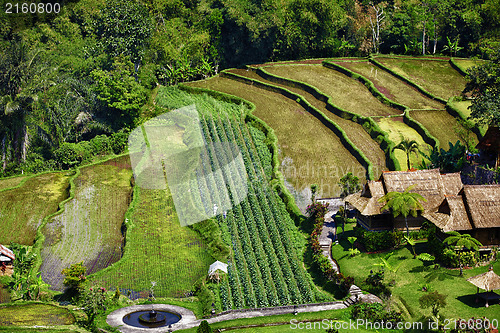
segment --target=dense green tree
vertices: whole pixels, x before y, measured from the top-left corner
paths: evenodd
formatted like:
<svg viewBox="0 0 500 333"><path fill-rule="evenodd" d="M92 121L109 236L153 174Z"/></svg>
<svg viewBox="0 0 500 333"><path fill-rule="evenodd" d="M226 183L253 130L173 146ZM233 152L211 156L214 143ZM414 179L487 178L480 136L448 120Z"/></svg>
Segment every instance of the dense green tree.
<svg viewBox="0 0 500 333"><path fill-rule="evenodd" d="M460 250L473 250L477 251L482 244L477 240L470 235L466 233L462 234L456 231L451 231L446 233L449 235L443 242L447 244L456 246L460 248ZM461 258L460 254L458 255L460 267L460 276L464 275L463 274L463 270Z"/></svg>
<svg viewBox="0 0 500 333"><path fill-rule="evenodd" d="M420 297L419 300L420 306L423 308L427 308L431 307L431 311L434 317L438 317L439 309L445 307L447 304L445 298L446 300L446 295L441 294L436 291L432 291L434 292L429 292Z"/></svg>
<svg viewBox="0 0 500 333"><path fill-rule="evenodd" d="M209 324L206 320L203 320L198 327L196 331L198 333L212 333L213 330L211 328Z"/></svg>
<svg viewBox="0 0 500 333"><path fill-rule="evenodd" d="M500 126L500 47L492 56L491 60L483 65L471 67L467 72L467 84L464 93L470 93L474 98L470 107L471 111L471 118L482 124Z"/></svg>
<svg viewBox="0 0 500 333"><path fill-rule="evenodd" d="M407 138L401 138L401 139L400 143L393 148L393 151L397 149L402 151L406 154L408 170L411 169L410 158L410 156L412 152L416 154L419 152L418 148L418 144L415 140L411 140Z"/></svg>

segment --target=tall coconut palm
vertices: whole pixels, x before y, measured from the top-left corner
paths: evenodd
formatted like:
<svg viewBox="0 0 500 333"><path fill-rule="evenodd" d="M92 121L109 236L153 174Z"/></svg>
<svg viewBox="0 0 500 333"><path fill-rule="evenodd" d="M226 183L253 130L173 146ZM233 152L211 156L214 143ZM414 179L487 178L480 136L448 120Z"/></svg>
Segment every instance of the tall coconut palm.
<svg viewBox="0 0 500 333"><path fill-rule="evenodd" d="M451 231L446 233L449 235L443 242L449 245L454 245L460 248L460 250L473 250L477 251L482 244L477 240L470 235L466 233L462 234L456 231ZM460 276L464 275L463 274L463 269L462 264L461 257L459 254Z"/></svg>
<svg viewBox="0 0 500 333"><path fill-rule="evenodd" d="M403 215L405 219L405 223L407 232L407 236L409 237L409 229L407 219L408 215L417 216L419 210L423 211L424 209L420 201L428 201L418 193L413 193L409 192L414 188L415 185L412 185L403 192L390 192L385 195L378 200L380 202L385 202L385 204L381 209L381 211L390 209L392 212L394 217L401 215Z"/></svg>
<svg viewBox="0 0 500 333"><path fill-rule="evenodd" d="M411 153L418 153L419 151L419 147L418 143L414 140L411 140L407 138L402 137L400 143L393 148L393 151L397 149L401 150L406 153L408 170L411 169L410 158Z"/></svg>

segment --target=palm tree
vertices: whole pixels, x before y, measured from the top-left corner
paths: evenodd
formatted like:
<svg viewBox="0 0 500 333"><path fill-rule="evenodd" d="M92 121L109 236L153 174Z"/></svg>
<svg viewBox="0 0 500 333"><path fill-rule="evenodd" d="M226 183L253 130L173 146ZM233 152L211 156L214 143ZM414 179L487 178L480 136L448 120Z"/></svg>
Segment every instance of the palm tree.
<svg viewBox="0 0 500 333"><path fill-rule="evenodd" d="M407 236L409 237L409 229L407 219L408 215L410 214L416 218L418 210L423 211L423 207L419 200L428 201L418 193L410 193L409 191L413 189L415 185L412 185L403 192L390 192L385 195L378 200L380 202L385 202L385 204L381 209L381 211L391 209L394 217L401 215L403 215L405 219L405 223L407 232Z"/></svg>
<svg viewBox="0 0 500 333"><path fill-rule="evenodd" d="M417 142L415 140L411 140L407 138L406 138L401 137L401 141L398 145L393 148L393 151L397 149L401 150L406 153L408 170L411 168L410 161L410 155L412 152L417 153L419 152L418 146L419 146Z"/></svg>
<svg viewBox="0 0 500 333"><path fill-rule="evenodd" d="M456 231L451 231L446 233L449 235L443 242L449 245L454 245L460 248L460 250L473 250L477 251L482 244L477 240L470 235L465 233L461 234ZM459 255L460 272L460 276L464 275L463 274L463 269L462 265L461 256Z"/></svg>
<svg viewBox="0 0 500 333"><path fill-rule="evenodd" d="M3 168L5 169L7 161L13 159L18 163L26 159L26 154L29 143L29 139L27 121L31 112L33 105L37 98L36 94L40 90L41 86L45 86L50 83L43 74L47 72L47 68L40 66L40 51L30 49L25 43L16 41L11 43L7 50L0 55L0 120L3 125L0 129L0 139L2 148Z"/></svg>

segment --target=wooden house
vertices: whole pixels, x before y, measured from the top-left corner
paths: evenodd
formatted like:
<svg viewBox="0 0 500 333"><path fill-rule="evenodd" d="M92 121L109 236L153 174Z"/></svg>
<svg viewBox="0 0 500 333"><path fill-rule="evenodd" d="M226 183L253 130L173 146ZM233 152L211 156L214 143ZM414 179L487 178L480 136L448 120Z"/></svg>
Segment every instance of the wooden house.
<svg viewBox="0 0 500 333"><path fill-rule="evenodd" d="M447 232L452 230L469 233L484 245L500 245L500 185L462 185L460 173L440 174L439 169L426 170L384 172L379 181L370 181L364 186L363 190L347 197L346 201L355 208L358 223L366 229L371 231L401 229L405 228L404 217L393 218L389 211L380 211L384 204L378 201L383 196L392 191L402 192L410 186L415 185L412 192L421 194L427 201L422 203L424 210L415 217L408 216L408 223L410 230L418 230L424 221L431 222L443 232Z"/></svg>
<svg viewBox="0 0 500 333"><path fill-rule="evenodd" d="M496 126L490 126L484 136L476 146L477 150L478 149L484 154L490 155L495 161L495 168L500 167L500 127Z"/></svg>
<svg viewBox="0 0 500 333"><path fill-rule="evenodd" d="M4 246L0 244L0 276L5 275L12 275L13 269L13 263L15 259L15 255L14 254L11 250Z"/></svg>

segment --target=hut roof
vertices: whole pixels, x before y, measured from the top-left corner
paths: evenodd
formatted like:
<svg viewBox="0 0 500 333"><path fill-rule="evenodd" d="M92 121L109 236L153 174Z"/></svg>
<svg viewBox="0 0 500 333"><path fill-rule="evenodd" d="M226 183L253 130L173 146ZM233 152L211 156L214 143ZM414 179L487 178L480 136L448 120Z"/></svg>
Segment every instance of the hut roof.
<svg viewBox="0 0 500 333"><path fill-rule="evenodd" d="M441 174L441 177L444 188L444 194L448 196L455 196L459 194L463 187L463 184L461 180L460 172L456 172L458 173L453 173Z"/></svg>
<svg viewBox="0 0 500 333"><path fill-rule="evenodd" d="M380 181L368 181L364 187L362 191L352 194L346 197L346 201L357 209L362 215L368 216L377 215L381 213L380 209L383 207L384 203L378 202L378 199L385 195L383 185Z"/></svg>
<svg viewBox="0 0 500 333"><path fill-rule="evenodd" d="M427 201L421 203L425 210L433 210L439 206L443 200L445 193L443 183L439 169L433 169L429 170L404 171L384 172L382 175L382 180L384 184L386 192L402 192L412 185L415 185L411 192L418 193L424 197Z"/></svg>
<svg viewBox="0 0 500 333"><path fill-rule="evenodd" d="M498 276L491 268L488 272L477 275L467 279L468 282L470 282L480 288L483 289L487 290L487 291L500 289L500 276Z"/></svg>
<svg viewBox="0 0 500 333"><path fill-rule="evenodd" d="M500 227L500 185L464 185L463 194L471 216L473 224L475 228L489 228Z"/></svg>
<svg viewBox="0 0 500 333"><path fill-rule="evenodd" d="M224 263L219 261L217 261L210 265L208 275L210 276L216 272L217 270L221 270L226 273L227 273L227 264Z"/></svg>
<svg viewBox="0 0 500 333"><path fill-rule="evenodd" d="M496 153L500 153L500 128L496 126L489 126L488 130L487 131L484 136L476 146L477 149L496 152Z"/></svg>
<svg viewBox="0 0 500 333"><path fill-rule="evenodd" d="M445 232L456 230L454 231L473 230L472 226L469 220L462 196L456 195L458 196L447 196L438 209L438 211L425 214L422 215Z"/></svg>
<svg viewBox="0 0 500 333"><path fill-rule="evenodd" d="M0 255L1 255L10 259L11 260L15 260L15 256L13 252L11 250L4 246L0 244Z"/></svg>

